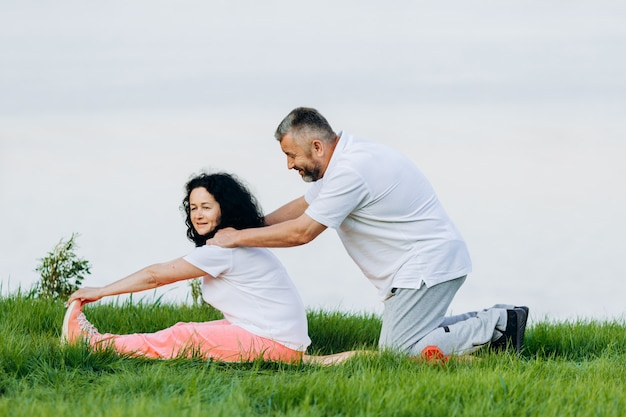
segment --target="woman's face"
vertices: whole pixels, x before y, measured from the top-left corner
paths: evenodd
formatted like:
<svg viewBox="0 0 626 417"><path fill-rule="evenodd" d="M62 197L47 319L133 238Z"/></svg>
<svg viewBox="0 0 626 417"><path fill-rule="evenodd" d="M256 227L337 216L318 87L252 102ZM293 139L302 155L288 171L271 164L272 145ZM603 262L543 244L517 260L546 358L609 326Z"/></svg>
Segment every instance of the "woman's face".
<svg viewBox="0 0 626 417"><path fill-rule="evenodd" d="M220 221L221 215L221 211L219 203L214 198L204 187L199 187L192 190L189 197L190 218L194 228L199 235L206 235L216 228Z"/></svg>

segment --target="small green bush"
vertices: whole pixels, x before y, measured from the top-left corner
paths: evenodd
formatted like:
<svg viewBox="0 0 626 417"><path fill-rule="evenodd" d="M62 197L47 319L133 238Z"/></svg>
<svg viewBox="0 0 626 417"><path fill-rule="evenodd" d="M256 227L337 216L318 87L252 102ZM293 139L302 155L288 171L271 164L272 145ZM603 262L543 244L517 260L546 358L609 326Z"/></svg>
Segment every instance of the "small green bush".
<svg viewBox="0 0 626 417"><path fill-rule="evenodd" d="M54 248L46 257L39 259L40 263L35 270L40 273L40 280L35 286L33 290L33 295L43 298L58 299L67 299L75 291L79 288L85 276L90 274L91 265L87 260L80 258L75 254L77 233L73 233L70 238L66 240L62 239L56 244Z"/></svg>
<svg viewBox="0 0 626 417"><path fill-rule="evenodd" d="M200 305L203 303L202 294L202 278L195 278L188 281L188 284L190 288L192 298L194 305Z"/></svg>

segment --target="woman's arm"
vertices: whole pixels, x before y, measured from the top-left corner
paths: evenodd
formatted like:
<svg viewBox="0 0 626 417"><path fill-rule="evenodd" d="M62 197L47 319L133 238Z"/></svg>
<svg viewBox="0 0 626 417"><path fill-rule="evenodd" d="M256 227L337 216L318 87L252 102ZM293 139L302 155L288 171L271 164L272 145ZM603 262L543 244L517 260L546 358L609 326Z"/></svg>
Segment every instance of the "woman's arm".
<svg viewBox="0 0 626 417"><path fill-rule="evenodd" d="M128 276L103 287L83 287L72 294L67 301L68 306L73 300L80 300L85 303L96 301L104 297L122 294L137 292L155 288L175 282L199 277L207 275L205 272L189 263L182 258L179 258L168 262L156 264L146 267Z"/></svg>

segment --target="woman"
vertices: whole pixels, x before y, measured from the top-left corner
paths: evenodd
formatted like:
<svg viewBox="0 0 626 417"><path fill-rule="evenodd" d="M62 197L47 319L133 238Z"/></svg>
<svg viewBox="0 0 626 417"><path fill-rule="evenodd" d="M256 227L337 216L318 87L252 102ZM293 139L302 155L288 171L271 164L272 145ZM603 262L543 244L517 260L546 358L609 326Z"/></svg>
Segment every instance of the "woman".
<svg viewBox="0 0 626 417"><path fill-rule="evenodd" d="M229 249L204 245L221 228L231 227L240 229L263 226L263 217L255 199L246 187L228 173L200 174L187 183L183 207L186 213L187 237L196 244L196 249L182 258L146 267L124 278L103 287L83 287L70 296L63 324L63 339L71 344L84 339L92 346L110 346L120 353L162 359L199 354L204 358L232 362L251 361L257 359L288 362L300 362L310 341L307 332L306 314L302 300L282 264L269 250L262 248L241 248ZM196 323L180 323L155 333L119 335L99 333L88 321L82 312L82 305L109 296L146 290L197 277L203 277L202 294L204 300L222 312L224 320Z"/></svg>

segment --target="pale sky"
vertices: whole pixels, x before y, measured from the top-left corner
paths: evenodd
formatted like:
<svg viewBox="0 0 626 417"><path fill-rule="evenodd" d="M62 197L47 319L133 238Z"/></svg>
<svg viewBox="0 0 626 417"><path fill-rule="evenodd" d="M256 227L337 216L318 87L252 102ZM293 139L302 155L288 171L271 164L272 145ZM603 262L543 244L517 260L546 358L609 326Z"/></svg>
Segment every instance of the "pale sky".
<svg viewBox="0 0 626 417"><path fill-rule="evenodd" d="M446 2L396 1L385 3L370 1L319 1L314 3L286 1L113 1L101 3L73 1L8 1L3 2L0 15L1 85L0 111L3 115L154 108L164 109L230 105L281 105L287 102L341 103L346 105L395 104L558 102L562 101L624 99L626 64L624 53L626 4L619 1L450 1Z"/></svg>

